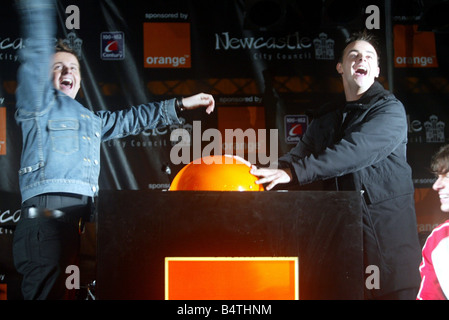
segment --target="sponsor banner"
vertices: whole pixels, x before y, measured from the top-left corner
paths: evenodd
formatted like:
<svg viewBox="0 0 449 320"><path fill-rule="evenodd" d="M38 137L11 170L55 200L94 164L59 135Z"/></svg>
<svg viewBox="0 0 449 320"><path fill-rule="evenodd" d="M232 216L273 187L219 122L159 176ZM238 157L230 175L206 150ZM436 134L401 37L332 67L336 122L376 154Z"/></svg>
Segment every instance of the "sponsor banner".
<svg viewBox="0 0 449 320"><path fill-rule="evenodd" d="M437 54L436 56L435 34L432 32L420 32L417 25L394 25L394 66L397 68L434 68L438 67Z"/></svg>
<svg viewBox="0 0 449 320"><path fill-rule="evenodd" d="M305 115L287 115L284 117L285 139L286 144L295 144L299 142L302 136L305 132L307 128L308 124L308 117Z"/></svg>
<svg viewBox="0 0 449 320"><path fill-rule="evenodd" d="M0 283L0 300L7 300L7 284L4 284Z"/></svg>
<svg viewBox="0 0 449 320"><path fill-rule="evenodd" d="M20 194L18 193L5 192L0 189L0 253L0 300L11 300L22 299L20 289L21 277L17 272L14 266L12 249L13 245L14 230L21 217L20 202Z"/></svg>
<svg viewBox="0 0 449 320"><path fill-rule="evenodd" d="M18 37L13 37L12 35L6 34L8 35L4 35L0 36L0 61L1 63L8 62L18 62L18 50L19 50L23 47L23 43L22 38Z"/></svg>
<svg viewBox="0 0 449 320"><path fill-rule="evenodd" d="M144 103L204 92L214 94L217 108L211 116L199 109L182 113L181 124L145 130L139 134L106 141L101 146L103 160L99 184L101 190L166 190L175 175L186 163L174 164L170 155L176 143L170 139L172 132L181 129L188 133L190 145L189 161L194 161L194 146L203 154L211 153L214 136L223 139L217 150L225 153L244 153L246 159L253 159L262 165L272 163L278 149L283 155L298 142L311 120L305 114L342 93L341 79L334 68L347 35L357 30L348 25L334 26L319 25L312 27L290 17L294 10L288 11L289 28L252 29L251 24L245 23L245 6L230 5L228 1L189 0L183 1L108 1L106 6L102 1L76 0L81 20L65 11L73 3L68 0L59 0L58 4L57 35L81 57L82 87L77 100L89 109L113 111ZM437 193L430 189L434 179L428 168L432 154L449 141L445 123L449 121L447 108L448 94L447 70L449 54L448 35L443 33L419 32L417 25L394 25L394 62L381 53L382 64L394 63L394 91L404 105L409 116L407 158L413 170L413 181L416 188L430 188L416 193L419 232L430 230L441 219ZM15 226L20 218L20 195L18 179L22 142L20 129L14 120L16 79L20 50L26 47L27 42L20 33L19 21L13 1L4 1L0 13L0 167L2 174L0 184L0 300L5 286L10 300L20 291L12 261L11 244ZM385 30L382 24L378 34L381 46L385 46ZM314 17L313 8L305 8L302 16ZM274 140L271 129L286 136ZM226 129L231 130L233 142L226 141ZM381 77L387 77L387 69L382 66ZM395 21L411 22L398 17ZM270 162L262 162L262 155Z"/></svg>
<svg viewBox="0 0 449 320"><path fill-rule="evenodd" d="M332 61L336 58L335 51L335 40L324 31L316 35L311 35L297 31L279 36L270 35L269 33L263 33L259 35L244 36L240 36L231 32L227 31L214 34L215 43L214 48L217 54L248 51L250 59L254 62L277 63L289 63L308 62L318 60L327 60Z"/></svg>
<svg viewBox="0 0 449 320"><path fill-rule="evenodd" d="M7 139L6 132L6 107L0 107L0 156L2 155L6 155L7 146L6 139Z"/></svg>
<svg viewBox="0 0 449 320"><path fill-rule="evenodd" d="M424 121L417 119L410 119L410 115L407 116L408 120L409 143L445 143L446 139L445 132L445 122L439 119L437 115L433 114Z"/></svg>
<svg viewBox="0 0 449 320"><path fill-rule="evenodd" d="M439 197L437 192L431 188L415 188L415 192L414 194L416 211L418 232L421 233L430 233L434 228L448 219L447 213L441 211L440 206L440 202Z"/></svg>
<svg viewBox="0 0 449 320"><path fill-rule="evenodd" d="M191 54L190 31L190 23L164 22L147 22L143 24L143 28L144 68L191 68Z"/></svg>
<svg viewBox="0 0 449 320"><path fill-rule="evenodd" d="M121 60L125 59L125 47L124 42L125 36L123 32L119 31L115 32L102 32L100 36L101 52L101 60Z"/></svg>
<svg viewBox="0 0 449 320"><path fill-rule="evenodd" d="M220 131L222 139L222 150L223 154L233 154L237 155L250 154L256 154L259 152L266 153L266 135L259 134L258 129L265 129L265 111L263 107L251 106L235 106L230 107L225 107L217 108L218 116L218 130ZM241 132L245 139L225 139L229 136L233 137L237 132Z"/></svg>

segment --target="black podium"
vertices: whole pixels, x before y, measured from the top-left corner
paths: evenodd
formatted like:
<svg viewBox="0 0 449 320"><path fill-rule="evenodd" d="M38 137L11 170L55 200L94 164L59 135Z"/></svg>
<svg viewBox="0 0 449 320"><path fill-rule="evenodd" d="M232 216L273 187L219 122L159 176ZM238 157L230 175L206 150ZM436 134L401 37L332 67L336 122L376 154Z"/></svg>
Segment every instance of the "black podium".
<svg viewBox="0 0 449 320"><path fill-rule="evenodd" d="M362 239L362 222L360 193L354 192L298 191L242 192L189 191L102 191L99 198L97 228L97 279L96 294L98 299L144 299L159 300L164 299L164 257L299 257L299 299L363 299L364 277Z"/></svg>

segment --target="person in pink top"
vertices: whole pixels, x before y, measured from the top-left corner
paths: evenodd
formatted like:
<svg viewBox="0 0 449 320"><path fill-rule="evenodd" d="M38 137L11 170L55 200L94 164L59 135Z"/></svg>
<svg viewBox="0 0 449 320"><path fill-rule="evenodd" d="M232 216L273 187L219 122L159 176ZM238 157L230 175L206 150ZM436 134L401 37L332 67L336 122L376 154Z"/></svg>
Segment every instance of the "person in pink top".
<svg viewBox="0 0 449 320"><path fill-rule="evenodd" d="M435 228L427 239L422 251L422 261L419 268L421 276L421 285L417 296L417 300L447 300L449 296L449 220L447 220ZM439 198L441 203L440 207L443 212L449 212L449 145L445 145L432 157L431 168L438 178L433 185L433 189L438 192Z"/></svg>

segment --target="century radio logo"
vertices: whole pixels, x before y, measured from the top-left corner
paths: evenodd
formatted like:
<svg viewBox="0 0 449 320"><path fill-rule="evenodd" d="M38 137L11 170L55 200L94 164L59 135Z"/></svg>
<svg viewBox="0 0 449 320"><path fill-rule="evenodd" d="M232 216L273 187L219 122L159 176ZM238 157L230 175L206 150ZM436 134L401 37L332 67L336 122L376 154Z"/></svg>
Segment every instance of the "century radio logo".
<svg viewBox="0 0 449 320"><path fill-rule="evenodd" d="M114 32L102 32L100 36L101 54L101 60L124 60L125 56L124 33L120 31Z"/></svg>
<svg viewBox="0 0 449 320"><path fill-rule="evenodd" d="M284 118L285 140L287 144L294 144L298 143L303 135L307 129L308 123L308 115L287 115Z"/></svg>
<svg viewBox="0 0 449 320"><path fill-rule="evenodd" d="M143 24L144 50L144 68L191 68L191 52L190 29L190 23L182 22L147 22Z"/></svg>

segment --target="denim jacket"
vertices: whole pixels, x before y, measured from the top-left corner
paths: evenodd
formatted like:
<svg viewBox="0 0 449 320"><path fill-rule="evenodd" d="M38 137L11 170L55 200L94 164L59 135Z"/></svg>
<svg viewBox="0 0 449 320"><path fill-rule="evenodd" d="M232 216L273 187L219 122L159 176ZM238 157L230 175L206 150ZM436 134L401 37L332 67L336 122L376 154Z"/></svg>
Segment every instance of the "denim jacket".
<svg viewBox="0 0 449 320"><path fill-rule="evenodd" d="M174 99L155 103L144 104L114 112L104 111L92 112L75 100L54 88L50 75L50 65L54 53L55 35L56 34L54 1L21 0L17 5L22 27L22 35L26 40L24 48L20 52L21 65L18 72L18 85L16 93L16 120L22 131L23 144L19 174L19 180L22 202L39 194L55 192L95 196L98 192L98 181L100 169L100 145L102 141L138 134L145 129L180 123L176 113Z"/></svg>

